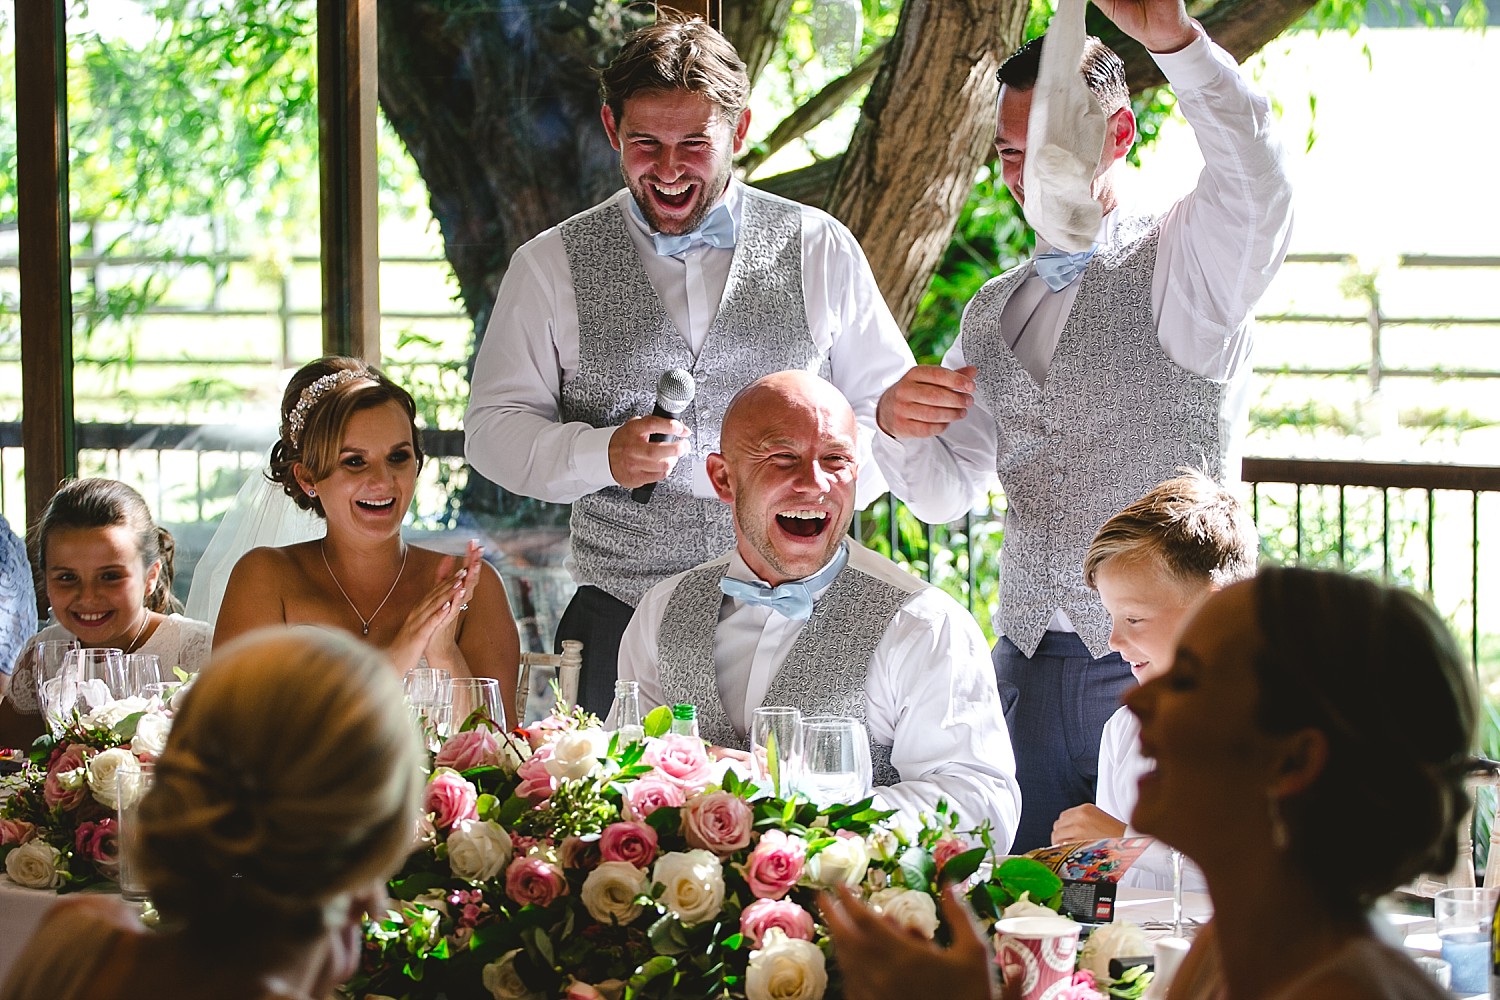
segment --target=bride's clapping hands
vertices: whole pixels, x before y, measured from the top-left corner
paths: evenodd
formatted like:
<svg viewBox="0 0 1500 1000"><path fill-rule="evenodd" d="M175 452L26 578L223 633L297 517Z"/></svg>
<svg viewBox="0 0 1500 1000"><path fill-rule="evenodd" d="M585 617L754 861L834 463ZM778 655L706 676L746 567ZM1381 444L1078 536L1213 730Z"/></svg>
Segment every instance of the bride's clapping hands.
<svg viewBox="0 0 1500 1000"><path fill-rule="evenodd" d="M413 668L425 657L428 666L445 669L456 675L467 675L464 659L458 643L459 623L480 580L483 548L471 539L464 557L446 556L438 563L432 587L413 607L407 616L390 651L391 656L403 670Z"/></svg>

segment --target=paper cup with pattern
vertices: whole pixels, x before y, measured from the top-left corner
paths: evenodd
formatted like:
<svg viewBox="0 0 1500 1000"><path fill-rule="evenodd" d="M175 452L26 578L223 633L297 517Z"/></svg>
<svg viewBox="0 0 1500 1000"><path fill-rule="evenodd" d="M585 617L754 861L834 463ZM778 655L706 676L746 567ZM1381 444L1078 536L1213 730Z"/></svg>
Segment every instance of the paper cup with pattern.
<svg viewBox="0 0 1500 1000"><path fill-rule="evenodd" d="M1021 967L1020 982L1022 1000L1053 1000L1061 995L1070 987L1076 964L1080 927L1074 921L1061 917L1025 916L1001 919L996 925L996 961L1002 970L1011 967Z"/></svg>

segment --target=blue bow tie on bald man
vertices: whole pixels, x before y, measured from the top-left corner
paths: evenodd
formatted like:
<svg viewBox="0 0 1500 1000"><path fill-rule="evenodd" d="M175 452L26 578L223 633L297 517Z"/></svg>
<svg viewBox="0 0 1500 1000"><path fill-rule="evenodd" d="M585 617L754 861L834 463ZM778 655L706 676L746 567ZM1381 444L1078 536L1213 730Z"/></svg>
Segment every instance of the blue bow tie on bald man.
<svg viewBox="0 0 1500 1000"><path fill-rule="evenodd" d="M736 240L736 231L734 221L726 203L720 202L696 229L684 234L670 234L650 232L658 256L675 256L686 252L694 243L701 242L709 246L722 249L733 248ZM630 201L630 209L637 219L645 223L645 219L633 197Z"/></svg>
<svg viewBox="0 0 1500 1000"><path fill-rule="evenodd" d="M767 607L789 619L803 621L809 618L813 609L814 593L826 587L841 572L848 560L848 548L845 544L840 546L838 554L819 572L801 581L790 581L772 588L756 582L748 582L726 577L721 578L719 586L724 595L743 602Z"/></svg>

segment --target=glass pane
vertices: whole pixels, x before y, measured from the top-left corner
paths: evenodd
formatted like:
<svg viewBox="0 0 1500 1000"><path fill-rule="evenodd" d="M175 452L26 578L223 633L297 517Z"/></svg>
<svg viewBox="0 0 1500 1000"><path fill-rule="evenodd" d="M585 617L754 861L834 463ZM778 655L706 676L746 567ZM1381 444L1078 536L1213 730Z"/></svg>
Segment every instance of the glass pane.
<svg viewBox="0 0 1500 1000"><path fill-rule="evenodd" d="M185 597L196 559L244 477L260 469L276 433L278 404L288 369L321 354L314 0L74 0L68 4L67 40L76 412L79 425L79 474L116 477L136 487L178 542L175 590Z"/></svg>
<svg viewBox="0 0 1500 1000"><path fill-rule="evenodd" d="M15 7L13 0L0 0L0 511L19 533L25 524L25 496L20 432L21 398L18 248L18 220L16 194L16 102L14 29Z"/></svg>

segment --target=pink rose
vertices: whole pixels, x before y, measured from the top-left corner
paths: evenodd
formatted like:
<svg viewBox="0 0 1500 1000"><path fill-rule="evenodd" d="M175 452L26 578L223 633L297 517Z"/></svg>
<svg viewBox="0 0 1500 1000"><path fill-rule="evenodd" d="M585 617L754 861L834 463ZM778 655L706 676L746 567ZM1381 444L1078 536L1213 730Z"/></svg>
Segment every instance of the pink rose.
<svg viewBox="0 0 1500 1000"><path fill-rule="evenodd" d="M708 785L713 777L713 768L701 739L683 734L672 734L649 742L641 760L656 769L659 774L688 792L699 791Z"/></svg>
<svg viewBox="0 0 1500 1000"><path fill-rule="evenodd" d="M87 782L81 775L63 778L72 772L85 767L88 756L87 749L81 744L75 743L68 746L66 750L49 764L43 788L43 797L47 806L52 809L72 810L77 808L89 794Z"/></svg>
<svg viewBox="0 0 1500 1000"><path fill-rule="evenodd" d="M657 832L644 822L622 821L610 825L604 829L599 840L600 860L626 862L644 870L648 868L655 857L658 844Z"/></svg>
<svg viewBox="0 0 1500 1000"><path fill-rule="evenodd" d="M1079 970L1074 973L1069 986L1057 994L1057 1000L1105 1000L1104 995L1096 988L1094 974L1089 970Z"/></svg>
<svg viewBox="0 0 1500 1000"><path fill-rule="evenodd" d="M946 864L958 855L963 853L968 849L966 844L963 840L953 837L945 837L938 841L933 850L933 857L939 873Z"/></svg>
<svg viewBox="0 0 1500 1000"><path fill-rule="evenodd" d="M513 863L506 872L506 893L519 904L532 904L544 907L568 892L568 885L561 869L541 858L531 857Z"/></svg>
<svg viewBox="0 0 1500 1000"><path fill-rule="evenodd" d="M106 875L110 875L117 869L119 862L119 851L116 819L105 818L97 821L87 821L80 824L75 835L75 848L77 853L96 866Z"/></svg>
<svg viewBox="0 0 1500 1000"><path fill-rule="evenodd" d="M27 843L36 836L36 825L28 821L11 819L0 819L0 845L12 844L17 845Z"/></svg>
<svg viewBox="0 0 1500 1000"><path fill-rule="evenodd" d="M536 802L541 802L550 798L557 785L557 779L548 772L545 766L546 760L551 757L550 747L543 747L521 764L517 771L517 776L522 780L516 789L517 796Z"/></svg>
<svg viewBox="0 0 1500 1000"><path fill-rule="evenodd" d="M568 835L561 843L558 848L560 862L564 868L590 870L596 867L601 859L600 838L585 839L574 835Z"/></svg>
<svg viewBox="0 0 1500 1000"><path fill-rule="evenodd" d="M784 932L788 938L811 941L814 935L814 920L810 913L802 907L788 900L758 899L741 912L741 930L753 950L762 946L766 933L772 929L778 929Z"/></svg>
<svg viewBox="0 0 1500 1000"><path fill-rule="evenodd" d="M685 792L680 785L655 772L623 786L623 812L627 819L640 822L645 820L650 814L663 807L681 807L685 800Z"/></svg>
<svg viewBox="0 0 1500 1000"><path fill-rule="evenodd" d="M686 802L681 814L684 837L690 846L708 850L722 857L748 846L753 823L753 812L748 802L736 795L721 790L696 796Z"/></svg>
<svg viewBox="0 0 1500 1000"><path fill-rule="evenodd" d="M781 899L801 877L806 857L806 845L800 838L790 837L781 830L770 830L765 833L746 861L744 868L745 879L753 894L760 899Z"/></svg>
<svg viewBox="0 0 1500 1000"><path fill-rule="evenodd" d="M441 768L434 772L426 788L423 801L423 812L433 815L433 823L439 829L447 829L462 821L477 819L476 805L478 794L474 785L455 771Z"/></svg>
<svg viewBox="0 0 1500 1000"><path fill-rule="evenodd" d="M496 734L487 727L479 726L474 729L457 733L446 741L435 757L434 763L438 766L451 768L457 771L464 771L481 767L498 766L500 759L500 745Z"/></svg>
<svg viewBox="0 0 1500 1000"><path fill-rule="evenodd" d="M626 983L617 979L604 980L597 984L584 983L576 979L569 983L566 991L563 995L564 1000L618 1000L623 995Z"/></svg>

